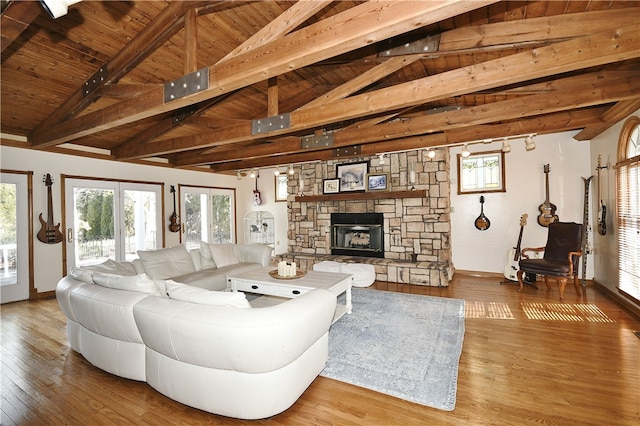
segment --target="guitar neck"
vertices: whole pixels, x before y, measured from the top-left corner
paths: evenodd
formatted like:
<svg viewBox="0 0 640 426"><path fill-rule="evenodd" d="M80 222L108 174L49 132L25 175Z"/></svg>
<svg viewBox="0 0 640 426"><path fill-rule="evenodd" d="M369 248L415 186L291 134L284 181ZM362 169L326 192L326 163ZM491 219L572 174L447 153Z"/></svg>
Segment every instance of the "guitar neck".
<svg viewBox="0 0 640 426"><path fill-rule="evenodd" d="M51 186L48 186L47 190L48 196L47 207L48 205L47 220L47 224L50 228L54 226L53 214L53 210L52 193Z"/></svg>

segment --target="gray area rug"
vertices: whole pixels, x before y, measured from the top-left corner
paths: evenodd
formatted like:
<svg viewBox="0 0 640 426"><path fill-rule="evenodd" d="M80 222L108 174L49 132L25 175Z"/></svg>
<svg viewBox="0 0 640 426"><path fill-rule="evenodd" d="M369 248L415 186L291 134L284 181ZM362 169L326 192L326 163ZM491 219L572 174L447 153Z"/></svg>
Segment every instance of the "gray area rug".
<svg viewBox="0 0 640 426"><path fill-rule="evenodd" d="M427 406L451 412L455 408L458 368L464 333L464 300L354 288L352 292L353 298L353 314L344 316L332 325L329 334L329 360L321 375Z"/></svg>

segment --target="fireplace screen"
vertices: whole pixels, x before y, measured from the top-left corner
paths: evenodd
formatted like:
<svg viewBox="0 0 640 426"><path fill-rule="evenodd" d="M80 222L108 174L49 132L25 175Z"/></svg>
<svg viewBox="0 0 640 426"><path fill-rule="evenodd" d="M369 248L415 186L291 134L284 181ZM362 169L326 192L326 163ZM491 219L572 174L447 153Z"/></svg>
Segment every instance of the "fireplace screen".
<svg viewBox="0 0 640 426"><path fill-rule="evenodd" d="M332 214L331 221L331 253L335 255L346 255L372 257L384 257L383 214Z"/></svg>

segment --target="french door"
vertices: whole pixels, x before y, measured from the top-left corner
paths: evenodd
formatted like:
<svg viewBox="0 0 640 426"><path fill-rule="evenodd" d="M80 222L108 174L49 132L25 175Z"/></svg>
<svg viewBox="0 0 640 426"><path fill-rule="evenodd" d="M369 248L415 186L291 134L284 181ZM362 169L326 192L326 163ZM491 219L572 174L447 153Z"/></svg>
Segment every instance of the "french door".
<svg viewBox="0 0 640 426"><path fill-rule="evenodd" d="M188 249L198 248L200 241L212 243L234 243L236 239L235 194L235 189L197 187L181 186L181 209L183 222L184 242Z"/></svg>
<svg viewBox="0 0 640 426"><path fill-rule="evenodd" d="M28 299L31 279L29 264L29 210L29 191L31 174L17 173L1 173L0 186L0 233L0 303L4 303Z"/></svg>
<svg viewBox="0 0 640 426"><path fill-rule="evenodd" d="M108 259L123 261L137 258L137 250L150 250L160 248L162 244L162 228L161 199L162 184L153 184L69 178L65 179L65 195L67 234L67 268L100 263Z"/></svg>

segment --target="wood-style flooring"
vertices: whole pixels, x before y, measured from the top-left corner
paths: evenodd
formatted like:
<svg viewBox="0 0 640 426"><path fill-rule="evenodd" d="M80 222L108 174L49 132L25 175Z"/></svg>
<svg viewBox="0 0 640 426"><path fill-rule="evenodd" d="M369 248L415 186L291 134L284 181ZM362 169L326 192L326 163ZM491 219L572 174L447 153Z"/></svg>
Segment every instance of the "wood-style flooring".
<svg viewBox="0 0 640 426"><path fill-rule="evenodd" d="M374 286L379 289L464 299L466 303L465 335L459 370L456 408L450 412L429 408L319 376L290 409L272 418L255 421L243 421L217 416L182 405L163 396L144 383L123 379L97 369L68 347L65 334L65 319L55 300L10 303L1 307L1 425L20 425L341 425L640 425L640 340L633 332L640 330L640 322L589 285L579 297L572 286L567 288L564 303L559 302L557 287L535 289L527 288L520 293L515 285L500 285L500 279L456 276L448 288L434 288L378 282Z"/></svg>

